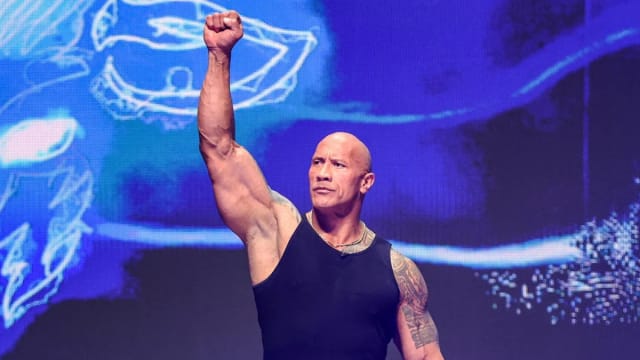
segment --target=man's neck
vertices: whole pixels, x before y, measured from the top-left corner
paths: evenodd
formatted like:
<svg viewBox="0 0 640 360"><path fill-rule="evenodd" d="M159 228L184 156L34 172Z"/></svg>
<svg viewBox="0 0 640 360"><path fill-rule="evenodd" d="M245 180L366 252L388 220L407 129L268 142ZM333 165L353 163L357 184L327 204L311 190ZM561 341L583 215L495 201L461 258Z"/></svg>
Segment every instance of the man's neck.
<svg viewBox="0 0 640 360"><path fill-rule="evenodd" d="M317 211L312 210L307 213L307 219L315 231L327 242L334 247L343 246L357 241L361 239L366 227L357 214L344 217L330 215L326 215Z"/></svg>

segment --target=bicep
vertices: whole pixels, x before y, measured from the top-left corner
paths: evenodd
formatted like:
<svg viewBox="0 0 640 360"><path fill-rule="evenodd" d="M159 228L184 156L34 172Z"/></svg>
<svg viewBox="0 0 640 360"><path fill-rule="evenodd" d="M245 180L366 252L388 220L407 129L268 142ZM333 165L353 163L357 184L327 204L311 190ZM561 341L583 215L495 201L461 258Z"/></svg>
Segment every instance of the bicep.
<svg viewBox="0 0 640 360"><path fill-rule="evenodd" d="M413 261L392 250L392 265L400 293L400 300L397 315L397 330L396 343L402 352L405 359L416 359L433 358L440 359L435 355L439 353L437 328L427 308L428 290L426 283L420 271Z"/></svg>
<svg viewBox="0 0 640 360"><path fill-rule="evenodd" d="M273 218L273 211L272 207L273 197L265 179L256 161L247 150L234 143L229 151L222 154L214 149L204 149L203 154L212 184L218 210L225 224L244 241L246 240L247 232L263 219Z"/></svg>

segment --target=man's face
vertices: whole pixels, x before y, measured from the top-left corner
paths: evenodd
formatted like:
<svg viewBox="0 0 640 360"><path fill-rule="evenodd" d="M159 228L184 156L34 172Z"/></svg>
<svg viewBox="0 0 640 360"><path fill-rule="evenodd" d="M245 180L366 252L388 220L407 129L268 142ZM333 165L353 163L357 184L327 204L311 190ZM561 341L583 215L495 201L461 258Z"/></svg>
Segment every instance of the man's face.
<svg viewBox="0 0 640 360"><path fill-rule="evenodd" d="M321 141L318 145L313 156L309 170L309 176L311 199L314 208L325 209L331 208L338 212L346 215L361 198L370 186L365 179L369 165L366 151L361 143L353 137L340 134L332 134Z"/></svg>

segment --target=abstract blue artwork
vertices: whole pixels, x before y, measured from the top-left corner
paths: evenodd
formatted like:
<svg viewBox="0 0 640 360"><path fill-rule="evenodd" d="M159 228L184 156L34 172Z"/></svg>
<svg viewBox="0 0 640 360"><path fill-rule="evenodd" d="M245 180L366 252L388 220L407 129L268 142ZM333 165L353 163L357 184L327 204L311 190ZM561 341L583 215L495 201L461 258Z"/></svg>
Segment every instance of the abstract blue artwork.
<svg viewBox="0 0 640 360"><path fill-rule="evenodd" d="M206 14L233 9L242 14L245 34L233 52L231 85L239 141L253 153L271 186L305 211L310 207L306 174L315 143L331 131L351 131L370 146L377 183L365 202L364 221L422 268L430 290L432 311L440 327L443 352L455 359L555 358L636 358L630 341L640 334L640 242L638 233L640 202L640 86L640 0L607 0L381 1L117 0L4 0L0 5L0 354L10 359L43 357L35 348L49 345L41 335L56 329L62 342L52 358L84 358L85 347L65 344L91 327L68 313L106 314L90 321L106 324L109 317L119 319L118 327L144 330L166 327L183 337L171 351L158 348L160 334L134 355L151 358L242 358L261 353L250 290L240 241L221 222L198 149L196 113L207 57L201 29ZM219 312L189 328L182 319L159 325L139 314L172 309L171 319L187 318L206 301ZM249 314L249 318L227 317L220 298L242 299L236 314ZM249 341L232 332L221 335L219 322L253 330ZM119 343L127 336L145 345L145 338L113 332L103 331L105 342ZM544 346L544 353L520 354L516 345L505 345L506 338L529 349ZM514 331L524 327L536 334L557 334L550 338ZM600 341L575 346L574 341L594 338ZM105 358L123 358L117 348Z"/></svg>

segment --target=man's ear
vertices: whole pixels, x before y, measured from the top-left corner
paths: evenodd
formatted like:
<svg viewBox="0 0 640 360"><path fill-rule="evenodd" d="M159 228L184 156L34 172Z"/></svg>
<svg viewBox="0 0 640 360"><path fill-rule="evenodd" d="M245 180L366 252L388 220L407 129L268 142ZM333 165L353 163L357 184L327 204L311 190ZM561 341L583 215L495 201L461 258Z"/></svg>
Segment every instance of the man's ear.
<svg viewBox="0 0 640 360"><path fill-rule="evenodd" d="M367 172L363 177L361 184L360 192L365 195L373 185L375 181L375 174L372 172Z"/></svg>

